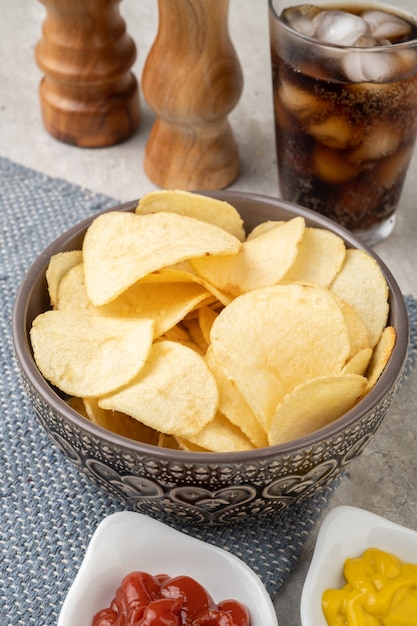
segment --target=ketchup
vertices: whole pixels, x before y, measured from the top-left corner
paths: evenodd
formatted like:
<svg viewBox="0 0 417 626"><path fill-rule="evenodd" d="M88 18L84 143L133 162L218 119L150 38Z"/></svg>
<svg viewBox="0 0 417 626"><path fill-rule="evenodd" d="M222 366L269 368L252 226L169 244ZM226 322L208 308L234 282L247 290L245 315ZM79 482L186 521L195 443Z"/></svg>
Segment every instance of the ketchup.
<svg viewBox="0 0 417 626"><path fill-rule="evenodd" d="M92 626L250 626L250 621L248 609L238 601L231 599L224 600L216 604L205 588L192 578L187 576L170 577L164 574L155 576L141 571L135 571L128 574L122 581L109 607L100 610L93 618Z"/></svg>

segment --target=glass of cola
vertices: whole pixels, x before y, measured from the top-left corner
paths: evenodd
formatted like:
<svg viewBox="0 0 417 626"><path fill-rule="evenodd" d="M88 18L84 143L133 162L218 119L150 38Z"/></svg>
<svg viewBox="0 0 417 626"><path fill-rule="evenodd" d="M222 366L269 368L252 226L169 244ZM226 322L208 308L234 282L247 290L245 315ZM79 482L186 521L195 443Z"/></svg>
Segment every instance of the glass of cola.
<svg viewBox="0 0 417 626"><path fill-rule="evenodd" d="M371 246L387 237L394 228L395 216L408 166L413 153L417 130L417 1L403 0L399 9L398 0L334 3L317 0L312 4L297 4L287 0L269 0L269 19L277 153L280 190L283 198L323 214L356 233Z"/></svg>

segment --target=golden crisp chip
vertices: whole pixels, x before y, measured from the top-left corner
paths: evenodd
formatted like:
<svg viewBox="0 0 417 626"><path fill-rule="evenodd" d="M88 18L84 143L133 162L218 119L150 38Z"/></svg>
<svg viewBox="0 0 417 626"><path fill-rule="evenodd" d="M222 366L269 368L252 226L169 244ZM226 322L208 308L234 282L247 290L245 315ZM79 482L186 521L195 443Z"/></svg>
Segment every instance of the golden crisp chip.
<svg viewBox="0 0 417 626"><path fill-rule="evenodd" d="M83 399L74 396L70 396L66 401L67 404L75 411L88 419L89 419L85 406Z"/></svg>
<svg viewBox="0 0 417 626"><path fill-rule="evenodd" d="M212 295L216 299L224 306L230 303L232 299L230 295L223 292L207 281L206 281L194 271L187 261L185 261L149 274L143 277L140 282L146 283L149 282L193 282L205 287Z"/></svg>
<svg viewBox="0 0 417 626"><path fill-rule="evenodd" d="M158 337L174 326L199 304L208 301L212 295L202 286L194 282L186 283L147 283L137 282L108 304L98 307L93 306L88 297L85 286L83 268L81 264L72 268L63 278L58 289L57 308L61 310L80 310L87 311L92 315L107 317L134 318L152 319L154 323L154 336Z"/></svg>
<svg viewBox="0 0 417 626"><path fill-rule="evenodd" d="M182 323L180 323L165 332L164 336L171 341L176 341L182 343L191 343L191 336Z"/></svg>
<svg viewBox="0 0 417 626"><path fill-rule="evenodd" d="M213 419L218 407L218 394L216 382L204 359L193 350L178 343L167 340L154 343L146 363L138 376L125 387L98 400L101 408L120 411L128 414L154 429L164 433L188 439L198 433L207 423Z"/></svg>
<svg viewBox="0 0 417 626"><path fill-rule="evenodd" d="M158 441L157 446L160 447L168 448L177 450L181 448L180 447L176 438L171 435L167 435L163 433L159 433Z"/></svg>
<svg viewBox="0 0 417 626"><path fill-rule="evenodd" d="M141 442L153 445L158 445L159 439L159 433L128 415L117 411L106 410L99 407L98 402L96 398L84 398L84 403L86 415L92 422L110 431Z"/></svg>
<svg viewBox="0 0 417 626"><path fill-rule="evenodd" d="M231 423L226 417L219 413L211 420L201 431L188 439L188 444L192 444L200 449L204 449L214 452L229 452L247 450L255 448L244 435L240 429ZM183 445L184 447L187 445L184 441Z"/></svg>
<svg viewBox="0 0 417 626"><path fill-rule="evenodd" d="M202 334L207 345L211 344L210 343L210 334L212 325L214 321L218 315L218 311L213 310L210 306L203 306L198 309L198 320Z"/></svg>
<svg viewBox="0 0 417 626"><path fill-rule="evenodd" d="M341 270L336 277L330 288L339 298L352 306L364 322L368 329L371 348L376 345L387 322L389 308L388 301L388 286L384 276L376 260L364 251L357 249L349 249L346 253L345 261Z"/></svg>
<svg viewBox="0 0 417 626"><path fill-rule="evenodd" d="M348 329L351 348L349 358L352 358L354 355L363 350L370 347L370 339L368 330L362 319L351 305L343 301L339 300L339 305L345 317Z"/></svg>
<svg viewBox="0 0 417 626"><path fill-rule="evenodd" d="M202 332L199 322L198 317L193 319L184 319L183 324L188 331L191 338L194 342L200 349L204 355L208 347L208 343L205 338Z"/></svg>
<svg viewBox="0 0 417 626"><path fill-rule="evenodd" d="M311 379L298 386L281 401L273 417L268 435L270 445L280 444L300 438L328 425L355 406L365 393L367 382L366 377L351 374L327 376Z"/></svg>
<svg viewBox="0 0 417 626"><path fill-rule="evenodd" d="M129 287L148 274L181 261L197 256L235 254L239 252L242 244L238 239L218 227L192 218L171 213L156 213L141 215L115 211L111 211L96 218L86 232L83 245L83 256L86 287L89 298L95 306L103 305L113 300Z"/></svg>
<svg viewBox="0 0 417 626"><path fill-rule="evenodd" d="M80 414L94 423L105 429L137 441L154 445L160 445L161 434L138 421L126 414L115 411L108 411L99 407L96 398L84 398L70 397L66 402L72 408ZM166 435L163 442L164 447L168 447L168 438Z"/></svg>
<svg viewBox="0 0 417 626"><path fill-rule="evenodd" d="M166 282L160 283L143 283L139 281L129 288L113 301L101 307L97 307L97 311L107 316L134 317L150 318L154 320L155 328L155 337L162 335L181 321L191 312L201 305L212 301L212 295L201 285L195 282L183 283Z"/></svg>
<svg viewBox="0 0 417 626"><path fill-rule="evenodd" d="M200 452L212 452L212 451L201 447L183 438L177 438L176 440L178 449L185 450L183 451Z"/></svg>
<svg viewBox="0 0 417 626"><path fill-rule="evenodd" d="M282 225L286 222L282 220L267 220L269 221L262 222L255 226L249 234L248 233L247 240L252 239L274 228L278 225Z"/></svg>
<svg viewBox="0 0 417 626"><path fill-rule="evenodd" d="M215 357L233 380L266 431L278 404L293 388L309 379L340 372L350 353L350 344L346 321L335 297L328 289L319 286L295 284L281 285L256 290L237 298L221 312L213 324L211 332L211 344Z"/></svg>
<svg viewBox="0 0 417 626"><path fill-rule="evenodd" d="M263 447L268 445L267 435L265 430L260 423L247 403L231 378L229 378L216 359L212 349L209 349L206 354L206 362L212 371L217 383L219 395L219 411L228 418L230 422L239 428L253 444L256 447Z"/></svg>
<svg viewBox="0 0 417 626"><path fill-rule="evenodd" d="M295 261L299 245L305 229L305 222L303 218L297 217L278 225L255 237L244 242L238 254L221 257L205 257L190 259L189 262L199 275L220 289L234 296L250 291L278 283Z"/></svg>
<svg viewBox="0 0 417 626"><path fill-rule="evenodd" d="M352 356L343 368L341 372L343 374L357 374L365 377L373 352L372 348L368 347L361 350L357 352Z"/></svg>
<svg viewBox="0 0 417 626"><path fill-rule="evenodd" d="M343 240L338 236L330 231L318 228L306 228L299 246L297 255L293 264L286 273L281 282L289 283L294 282L306 282L326 286L330 285L341 268L343 264L346 252L346 248Z"/></svg>
<svg viewBox="0 0 417 626"><path fill-rule="evenodd" d="M386 366L394 348L396 340L396 330L391 326L387 326L382 333L379 341L374 350L367 373L368 381L368 391L370 391L375 385Z"/></svg>
<svg viewBox="0 0 417 626"><path fill-rule="evenodd" d="M74 250L72 251L60 252L51 257L46 273L46 278L51 305L55 307L56 305L58 288L62 279L73 266L82 262L82 250Z"/></svg>
<svg viewBox="0 0 417 626"><path fill-rule="evenodd" d="M206 346L202 348L193 340L189 332L185 328L182 322L171 329L170 329L163 335L157 340L168 340L177 342L197 352L199 355L204 356L206 351Z"/></svg>
<svg viewBox="0 0 417 626"><path fill-rule="evenodd" d="M203 195L181 190L159 190L148 193L141 198L136 208L136 214L143 214L161 212L172 212L191 217L212 224L221 228L233 235L241 241L245 240L245 232L243 226L243 221L237 210L227 202Z"/></svg>
<svg viewBox="0 0 417 626"><path fill-rule="evenodd" d="M108 393L129 382L143 366L151 348L153 337L153 320L102 318L89 315L82 312L53 310L41 314L35 318L30 333L35 362L44 377L57 387L69 395L80 397L95 397Z"/></svg>
<svg viewBox="0 0 417 626"><path fill-rule="evenodd" d="M65 310L69 311L73 310L94 313L95 308L88 298L85 286L83 263L81 262L70 268L62 278L58 286L56 294L56 303L55 308L59 310Z"/></svg>

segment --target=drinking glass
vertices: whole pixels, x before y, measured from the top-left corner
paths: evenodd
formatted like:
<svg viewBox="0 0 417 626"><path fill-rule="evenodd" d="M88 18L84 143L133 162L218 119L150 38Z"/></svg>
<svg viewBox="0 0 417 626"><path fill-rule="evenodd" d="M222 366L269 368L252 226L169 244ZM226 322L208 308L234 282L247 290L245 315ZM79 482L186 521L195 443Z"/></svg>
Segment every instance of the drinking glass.
<svg viewBox="0 0 417 626"><path fill-rule="evenodd" d="M417 129L417 1L403 0L399 9L397 0L381 2L347 2L342 5L346 15L340 13L341 4L317 0L314 5L299 5L287 0L269 0L269 19L278 169L281 194L283 198L319 212L357 233L367 244L373 245L388 236L394 228L396 213L408 167L413 153Z"/></svg>

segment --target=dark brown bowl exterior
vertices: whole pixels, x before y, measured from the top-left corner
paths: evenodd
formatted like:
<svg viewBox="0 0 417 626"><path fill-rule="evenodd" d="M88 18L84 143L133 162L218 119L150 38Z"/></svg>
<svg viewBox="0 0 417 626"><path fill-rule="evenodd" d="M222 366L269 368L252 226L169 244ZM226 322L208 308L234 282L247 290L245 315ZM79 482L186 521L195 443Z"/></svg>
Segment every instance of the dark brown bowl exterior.
<svg viewBox="0 0 417 626"><path fill-rule="evenodd" d="M164 449L131 440L105 430L89 421L70 408L41 375L34 361L29 340L29 330L35 316L49 308L45 272L51 256L61 250L80 249L85 231L96 215L67 231L45 250L28 271L16 298L13 319L13 333L16 356L20 366L23 384L39 420L55 444L98 487L125 503L126 508L156 517L196 524L228 524L279 511L312 494L334 479L362 452L381 423L397 391L407 354L409 329L407 309L399 287L388 269L373 252L347 231L317 214L284 201L261 195L223 191L209 194L234 204L243 217L248 233L257 223L273 219L288 219L297 215L304 216L308 225L326 228L340 235L348 246L364 249L377 258L390 288L390 323L396 328L397 340L392 356L376 386L357 406L329 426L290 443L251 451L228 453L198 453ZM132 210L138 204L134 201L114 208L125 211Z"/></svg>

